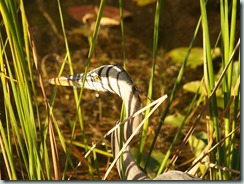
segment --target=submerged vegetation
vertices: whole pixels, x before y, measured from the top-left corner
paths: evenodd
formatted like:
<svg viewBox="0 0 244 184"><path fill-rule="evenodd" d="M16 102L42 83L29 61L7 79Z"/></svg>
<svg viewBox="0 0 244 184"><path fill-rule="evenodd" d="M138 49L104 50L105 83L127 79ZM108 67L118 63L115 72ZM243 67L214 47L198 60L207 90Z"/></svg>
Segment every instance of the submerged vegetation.
<svg viewBox="0 0 244 184"><path fill-rule="evenodd" d="M113 159L111 153L110 138L108 132L114 125L120 114L123 119L123 109L118 97L110 94L97 93L75 88L63 88L50 86L47 82L49 78L77 73L87 72L91 69L104 64L118 64L124 66L133 80L142 91L141 97L144 106L148 105L165 94L169 95L168 99L144 124L140 138L133 143L133 154L139 165L152 177L172 169L185 170L207 180L240 180L240 48L238 12L240 6L237 0L229 1L220 0L218 6L220 12L219 27L219 36L210 40L210 31L214 25L209 24L208 9L208 2L201 0L194 2L199 4L199 18L188 47L171 49L171 51L163 51L158 42L161 35L159 30L165 6L163 0L152 1L154 9L154 15L153 34L151 38L153 45L151 50L140 45L138 40L129 36L123 19L119 19L119 36L113 37L120 47L113 44L111 40L113 35L101 26L101 21L108 20L103 17L107 1L101 0L93 23L82 29L67 31L63 8L58 0L57 5L60 26L59 30L42 6L40 10L51 26L54 33L63 44L64 53L59 55L55 51L42 57L38 52L37 43L32 31L32 27L26 14L26 7L23 0L6 0L0 2L0 14L2 18L0 24L0 81L0 153L1 157L0 178L7 180L32 180L103 179ZM83 48L77 53L71 51L71 43L78 39L77 31L86 37L88 48L83 54ZM107 176L109 180L120 179L114 167ZM123 0L118 0L118 8L119 16L123 18ZM98 46L108 42L110 54L107 54ZM194 45L196 38L201 33L202 47ZM118 61L112 56L115 51L121 56ZM144 116L152 113L150 108L145 111ZM86 60L81 65L78 60ZM103 35L105 39L98 39ZM139 4L146 3L141 0Z"/></svg>

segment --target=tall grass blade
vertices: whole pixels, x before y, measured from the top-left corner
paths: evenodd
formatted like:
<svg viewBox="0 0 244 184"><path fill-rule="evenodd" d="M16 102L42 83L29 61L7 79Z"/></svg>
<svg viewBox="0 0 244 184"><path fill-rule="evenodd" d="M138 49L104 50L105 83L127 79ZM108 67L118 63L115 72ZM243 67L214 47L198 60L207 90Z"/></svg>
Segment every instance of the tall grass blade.
<svg viewBox="0 0 244 184"><path fill-rule="evenodd" d="M215 79L214 75L212 59L211 54L211 47L209 35L208 20L207 21L206 5L204 0L200 0L201 13L202 17L203 40L204 58L204 70L205 68L204 75L208 95L211 93L214 88L215 84ZM209 106L210 116L210 136L213 136L215 131L216 135L216 141L219 142L221 138L220 129L219 130L218 118L217 103L216 94L213 94L212 99L210 102ZM217 154L219 159L217 161L218 165L221 165L223 157L221 151L220 147L218 147L217 150ZM222 178L222 172L223 171L219 170L219 176L221 180ZM210 137L211 140L214 137ZM216 153L212 153L213 155Z"/></svg>
<svg viewBox="0 0 244 184"><path fill-rule="evenodd" d="M162 115L157 129L153 140L151 146L149 150L149 153L146 161L145 168L146 169L148 165L150 156L154 147L158 136L161 130L161 128L163 124L164 120L167 115L169 111L169 109L174 98L177 90L181 82L186 66L188 60L191 52L191 50L195 41L200 25L201 21L201 18L200 17L197 25L192 39L187 51L186 56L181 67L177 77L176 82L175 82L173 87L172 92L170 95L169 99Z"/></svg>
<svg viewBox="0 0 244 184"><path fill-rule="evenodd" d="M142 121L135 130L132 135L131 135L123 146L118 154L114 159L114 160L111 164L104 177L103 180L105 180L110 172L112 167L114 166L117 161L118 160L125 149L129 144L133 138L138 132L146 121L159 106L167 97L167 95L164 95L156 100L150 104L147 105L143 108L134 114L133 116L136 116L136 114L143 112L143 111L148 109L152 106L154 106L150 111L144 118Z"/></svg>
<svg viewBox="0 0 244 184"><path fill-rule="evenodd" d="M148 95L147 93L148 98L146 104L148 104L150 103L150 99L152 99L153 89L154 79L154 75L155 71L157 54L158 44L159 25L160 21L160 14L162 13L163 7L163 0L158 0L156 4L155 17L154 23L154 27L153 46L153 61L151 70L150 81L149 79ZM149 119L147 119L144 124L142 130L139 148L139 153L137 157L137 162L139 165L141 161L141 157L144 149L146 138L147 131L149 123ZM151 109L147 109L145 113L145 117L146 116L149 114L150 110Z"/></svg>
<svg viewBox="0 0 244 184"><path fill-rule="evenodd" d="M30 47L29 45L30 41L28 36L27 23L24 7L22 1L17 2L15 1L1 1L0 6L0 11L3 18L4 25L3 28L6 32L6 38L1 38L2 42L1 43L3 50L1 48L1 70L6 70L5 75L8 76L9 80L7 80L2 77L2 81L4 94L4 102L6 113L6 121L8 129L8 136L9 148L12 150L10 146L14 145L17 152L19 165L23 170L21 170L22 176L31 179L40 179L43 177L44 171L42 167L41 156L42 158L41 152L39 152L39 145L37 133L36 124L40 124L35 117L33 105L33 93L35 96L35 91L33 81L32 62L30 58ZM22 23L19 21L18 12L20 12ZM9 47L10 53L8 56L5 51ZM13 159L12 154L8 156L9 160ZM30 86L29 78L33 82ZM24 170L27 174L28 175L23 175ZM37 113L39 109L35 106ZM3 47L3 43L7 43ZM14 138L18 138L15 141Z"/></svg>

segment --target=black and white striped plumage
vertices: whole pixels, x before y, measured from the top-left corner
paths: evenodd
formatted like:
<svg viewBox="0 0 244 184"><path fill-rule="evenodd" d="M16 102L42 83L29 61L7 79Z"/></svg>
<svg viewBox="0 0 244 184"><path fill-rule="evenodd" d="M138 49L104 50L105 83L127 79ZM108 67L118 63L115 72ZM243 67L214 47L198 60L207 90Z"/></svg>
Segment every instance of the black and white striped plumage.
<svg viewBox="0 0 244 184"><path fill-rule="evenodd" d="M122 67L115 65L104 65L88 72L87 75L84 85L84 88L99 91L107 91L118 94L120 97L121 95L121 88L126 86L133 87L134 85L131 79L124 69ZM71 75L67 77L61 77L50 79L49 78L49 83L57 85L66 86L71 86L82 87L82 83L84 75L82 72L81 74Z"/></svg>
<svg viewBox="0 0 244 184"><path fill-rule="evenodd" d="M118 94L122 99L125 104L127 115L127 117L131 116L140 109L141 103L137 90L133 82L125 70L121 67L114 65L105 65L90 71L87 74L86 79L84 84L84 88L99 91L107 91ZM150 179L140 168L136 163L133 158L130 151L130 147L128 145L123 153L122 160L120 159L116 162L117 169L120 175L121 179L134 180L145 180ZM142 115L141 114L126 122L123 126L123 140L121 140L120 131L118 128L111 136L112 142L112 147L114 156L118 155L120 151L121 144L125 143L140 123L142 119ZM71 86L82 87L83 80L84 74L79 74L66 77L61 77L50 79L49 83L56 85L67 86ZM163 180L192 180L197 178L186 173L179 171L171 171L167 173L164 173L154 179Z"/></svg>
<svg viewBox="0 0 244 184"><path fill-rule="evenodd" d="M129 116L133 114L140 109L141 102L138 93L134 84L131 79L127 73L122 67L115 65L104 65L88 72L86 78L84 85L84 88L93 90L106 92L107 91L118 94L122 99L125 104L126 108L127 116ZM60 77L49 79L49 83L56 85L67 86L71 86L82 87L82 85L84 74L82 73L80 74L72 75L65 77ZM124 139L127 140L132 133L139 124L141 119L141 115L134 118L134 120L130 120L125 126L129 126L125 129Z"/></svg>

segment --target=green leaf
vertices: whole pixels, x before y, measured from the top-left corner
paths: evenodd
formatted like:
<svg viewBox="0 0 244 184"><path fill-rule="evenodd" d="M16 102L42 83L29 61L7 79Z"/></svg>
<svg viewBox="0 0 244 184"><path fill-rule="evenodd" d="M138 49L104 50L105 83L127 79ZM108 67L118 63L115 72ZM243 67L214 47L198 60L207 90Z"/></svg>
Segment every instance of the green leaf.
<svg viewBox="0 0 244 184"><path fill-rule="evenodd" d="M183 89L186 91L193 93L196 93L199 87L200 86L199 94L202 95L206 95L206 92L203 85L201 85L200 87L201 81L192 81L190 82L189 82L183 85ZM217 89L216 94L216 96L220 98L223 97L222 89L218 88L220 89Z"/></svg>
<svg viewBox="0 0 244 184"><path fill-rule="evenodd" d="M163 162L165 155L161 151L157 150L153 150L151 155L149 159L149 162L146 170L149 177L152 178L156 177L156 175L161 163ZM144 167L146 162L147 156L148 158L148 153L142 153L141 161L140 165L143 169ZM135 147L131 148L132 157L136 158L136 157L138 153L138 148ZM169 160L168 161L169 163Z"/></svg>
<svg viewBox="0 0 244 184"><path fill-rule="evenodd" d="M177 114L167 116L165 119L164 123L167 124L179 127L183 121L184 120L184 116L179 113L175 113Z"/></svg>
<svg viewBox="0 0 244 184"><path fill-rule="evenodd" d="M134 0L137 4L139 6L145 6L149 4L154 3L157 1L155 0Z"/></svg>
<svg viewBox="0 0 244 184"><path fill-rule="evenodd" d="M193 69L194 69L198 66L202 65L203 63L203 49L199 47L194 47L196 48L192 48L189 58L187 62L187 66ZM182 64L186 55L188 48L186 47L178 47L180 48L176 48L168 52L168 56L171 58L174 63L178 63ZM214 48L216 49L212 49L212 59L216 58L216 57L220 56L221 53L220 48Z"/></svg>
<svg viewBox="0 0 244 184"><path fill-rule="evenodd" d="M196 158L201 155L201 154L205 148L207 144L207 133L203 131L199 132L194 135L191 135L188 140L188 142L190 146L191 150L195 156ZM202 173L204 173L206 169L207 168L203 165L200 165L200 169ZM208 157L205 157L204 160L207 161L208 161Z"/></svg>
<svg viewBox="0 0 244 184"><path fill-rule="evenodd" d="M190 136L188 141L192 151L196 157L200 155L204 149L207 144L207 136L206 132L202 131L200 132L199 132L195 134Z"/></svg>

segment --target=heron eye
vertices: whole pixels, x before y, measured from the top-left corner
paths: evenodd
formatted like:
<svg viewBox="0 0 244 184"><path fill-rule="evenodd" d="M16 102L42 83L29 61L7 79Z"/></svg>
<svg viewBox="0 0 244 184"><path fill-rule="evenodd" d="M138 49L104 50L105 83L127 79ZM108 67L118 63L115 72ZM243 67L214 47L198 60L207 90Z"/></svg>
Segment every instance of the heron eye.
<svg viewBox="0 0 244 184"><path fill-rule="evenodd" d="M101 79L98 75L94 75L94 81L99 82L101 81Z"/></svg>

